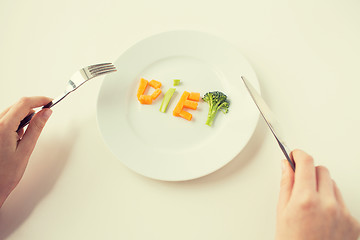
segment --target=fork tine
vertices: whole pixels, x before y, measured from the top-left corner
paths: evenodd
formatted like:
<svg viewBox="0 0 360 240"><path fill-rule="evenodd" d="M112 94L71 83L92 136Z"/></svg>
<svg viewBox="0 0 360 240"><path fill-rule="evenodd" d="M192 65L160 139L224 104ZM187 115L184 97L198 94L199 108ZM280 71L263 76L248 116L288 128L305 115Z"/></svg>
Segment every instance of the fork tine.
<svg viewBox="0 0 360 240"><path fill-rule="evenodd" d="M112 71L116 71L116 68L108 68L104 69L100 70L102 71L91 72L92 77L93 76L96 76L103 73L104 72Z"/></svg>
<svg viewBox="0 0 360 240"><path fill-rule="evenodd" d="M107 74L107 73L116 72L117 71L115 67L114 69L104 71L92 74L95 78L96 77L100 75Z"/></svg>
<svg viewBox="0 0 360 240"><path fill-rule="evenodd" d="M92 69L89 70L91 74L93 74L103 71L109 70L116 69L115 66L111 65L108 66L100 67Z"/></svg>
<svg viewBox="0 0 360 240"><path fill-rule="evenodd" d="M97 64L91 65L87 67L88 70L93 69L99 67L108 66L113 64L111 63L100 63L102 64Z"/></svg>

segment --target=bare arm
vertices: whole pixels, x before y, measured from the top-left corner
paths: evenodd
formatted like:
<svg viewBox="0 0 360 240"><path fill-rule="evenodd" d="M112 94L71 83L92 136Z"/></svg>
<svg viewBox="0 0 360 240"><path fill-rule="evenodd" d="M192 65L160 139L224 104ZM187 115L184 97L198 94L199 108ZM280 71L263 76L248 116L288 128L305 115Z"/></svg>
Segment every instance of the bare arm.
<svg viewBox="0 0 360 240"><path fill-rule="evenodd" d="M26 168L28 161L42 130L51 114L51 109L43 109L34 116L29 125L26 131L22 129L16 132L17 129L21 120L30 113L33 112L33 108L39 107L44 105L51 101L51 99L46 97L27 97L20 100L15 104L4 111L0 114L0 208L6 199L20 181Z"/></svg>

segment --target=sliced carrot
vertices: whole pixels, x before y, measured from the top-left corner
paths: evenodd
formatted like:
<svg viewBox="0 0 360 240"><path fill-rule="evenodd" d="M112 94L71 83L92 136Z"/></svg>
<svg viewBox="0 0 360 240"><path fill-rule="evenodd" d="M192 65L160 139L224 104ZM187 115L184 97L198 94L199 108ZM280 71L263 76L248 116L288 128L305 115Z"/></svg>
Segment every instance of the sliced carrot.
<svg viewBox="0 0 360 240"><path fill-rule="evenodd" d="M160 88L162 84L161 83L161 82L155 80L151 80L149 83L150 86L156 89Z"/></svg>
<svg viewBox="0 0 360 240"><path fill-rule="evenodd" d="M154 100L160 95L161 91L161 90L162 89L158 88L151 94L151 98Z"/></svg>
<svg viewBox="0 0 360 240"><path fill-rule="evenodd" d="M139 100L141 104L152 104L152 100L153 100L151 96L149 95L140 95Z"/></svg>
<svg viewBox="0 0 360 240"><path fill-rule="evenodd" d="M148 83L148 81L146 79L142 78L140 80L139 86L137 92L137 96L138 100L140 100L140 96L143 95L147 87Z"/></svg>
<svg viewBox="0 0 360 240"><path fill-rule="evenodd" d="M192 114L183 110L179 113L179 116L189 121L192 119Z"/></svg>
<svg viewBox="0 0 360 240"><path fill-rule="evenodd" d="M184 92L182 95L175 108L173 111L173 115L175 116L179 116L179 115L183 108L184 103L187 99L190 94L189 92L185 91Z"/></svg>
<svg viewBox="0 0 360 240"><path fill-rule="evenodd" d="M188 99L191 100L198 102L199 102L200 98L200 93L195 92L191 92Z"/></svg>
<svg viewBox="0 0 360 240"><path fill-rule="evenodd" d="M190 100L185 100L184 105L183 103L183 107L189 108L195 110L197 109L198 103L194 101Z"/></svg>

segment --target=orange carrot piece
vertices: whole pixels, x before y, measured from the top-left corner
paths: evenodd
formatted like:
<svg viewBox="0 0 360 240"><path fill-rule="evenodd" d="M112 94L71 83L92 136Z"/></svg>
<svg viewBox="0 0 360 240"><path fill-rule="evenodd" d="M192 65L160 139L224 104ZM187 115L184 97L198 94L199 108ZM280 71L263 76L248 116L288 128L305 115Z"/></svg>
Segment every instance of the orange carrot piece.
<svg viewBox="0 0 360 240"><path fill-rule="evenodd" d="M190 100L185 100L184 105L183 103L183 107L189 108L195 110L197 109L198 103L194 101Z"/></svg>
<svg viewBox="0 0 360 240"><path fill-rule="evenodd" d="M191 92L188 99L191 100L198 102L199 102L200 98L200 93L192 92Z"/></svg>
<svg viewBox="0 0 360 240"><path fill-rule="evenodd" d="M160 88L162 84L161 83L161 82L155 80L151 80L149 83L150 86L156 89Z"/></svg>
<svg viewBox="0 0 360 240"><path fill-rule="evenodd" d="M183 110L179 113L179 116L189 121L192 119L192 114Z"/></svg>
<svg viewBox="0 0 360 240"><path fill-rule="evenodd" d="M151 94L151 98L154 100L160 95L161 91L161 90L162 89L158 88Z"/></svg>
<svg viewBox="0 0 360 240"><path fill-rule="evenodd" d="M182 95L175 108L173 111L173 115L175 116L179 116L179 115L183 108L184 103L187 99L190 94L189 92L185 91L184 92Z"/></svg>
<svg viewBox="0 0 360 240"><path fill-rule="evenodd" d="M140 96L143 95L147 87L148 83L148 81L143 78L141 78L137 92L137 96L138 100L140 100Z"/></svg>
<svg viewBox="0 0 360 240"><path fill-rule="evenodd" d="M140 103L143 104L152 104L152 100L153 100L151 96L149 95L141 95L139 98Z"/></svg>

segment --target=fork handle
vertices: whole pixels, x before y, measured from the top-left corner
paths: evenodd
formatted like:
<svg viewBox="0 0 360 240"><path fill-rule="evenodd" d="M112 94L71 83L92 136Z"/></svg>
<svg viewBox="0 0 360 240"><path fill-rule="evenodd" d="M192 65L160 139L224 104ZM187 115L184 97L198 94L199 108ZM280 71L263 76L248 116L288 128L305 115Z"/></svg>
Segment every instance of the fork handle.
<svg viewBox="0 0 360 240"><path fill-rule="evenodd" d="M17 132L28 124L29 124L30 121L35 114L35 112L34 112L30 114L25 117L20 123L17 130L16 130Z"/></svg>
<svg viewBox="0 0 360 240"><path fill-rule="evenodd" d="M47 108L51 108L67 96L71 91L67 91L69 92L66 92L62 95L54 99L50 102L42 107L42 109ZM35 112L26 116L20 123L17 130L18 131L30 123L30 121L35 114Z"/></svg>
<svg viewBox="0 0 360 240"><path fill-rule="evenodd" d="M35 114L37 112L33 112L33 113L27 115L20 123L17 130L16 130L17 132L24 127L29 124L31 120ZM53 102L49 102L49 103L43 106L42 109L46 108L50 108L52 106Z"/></svg>

